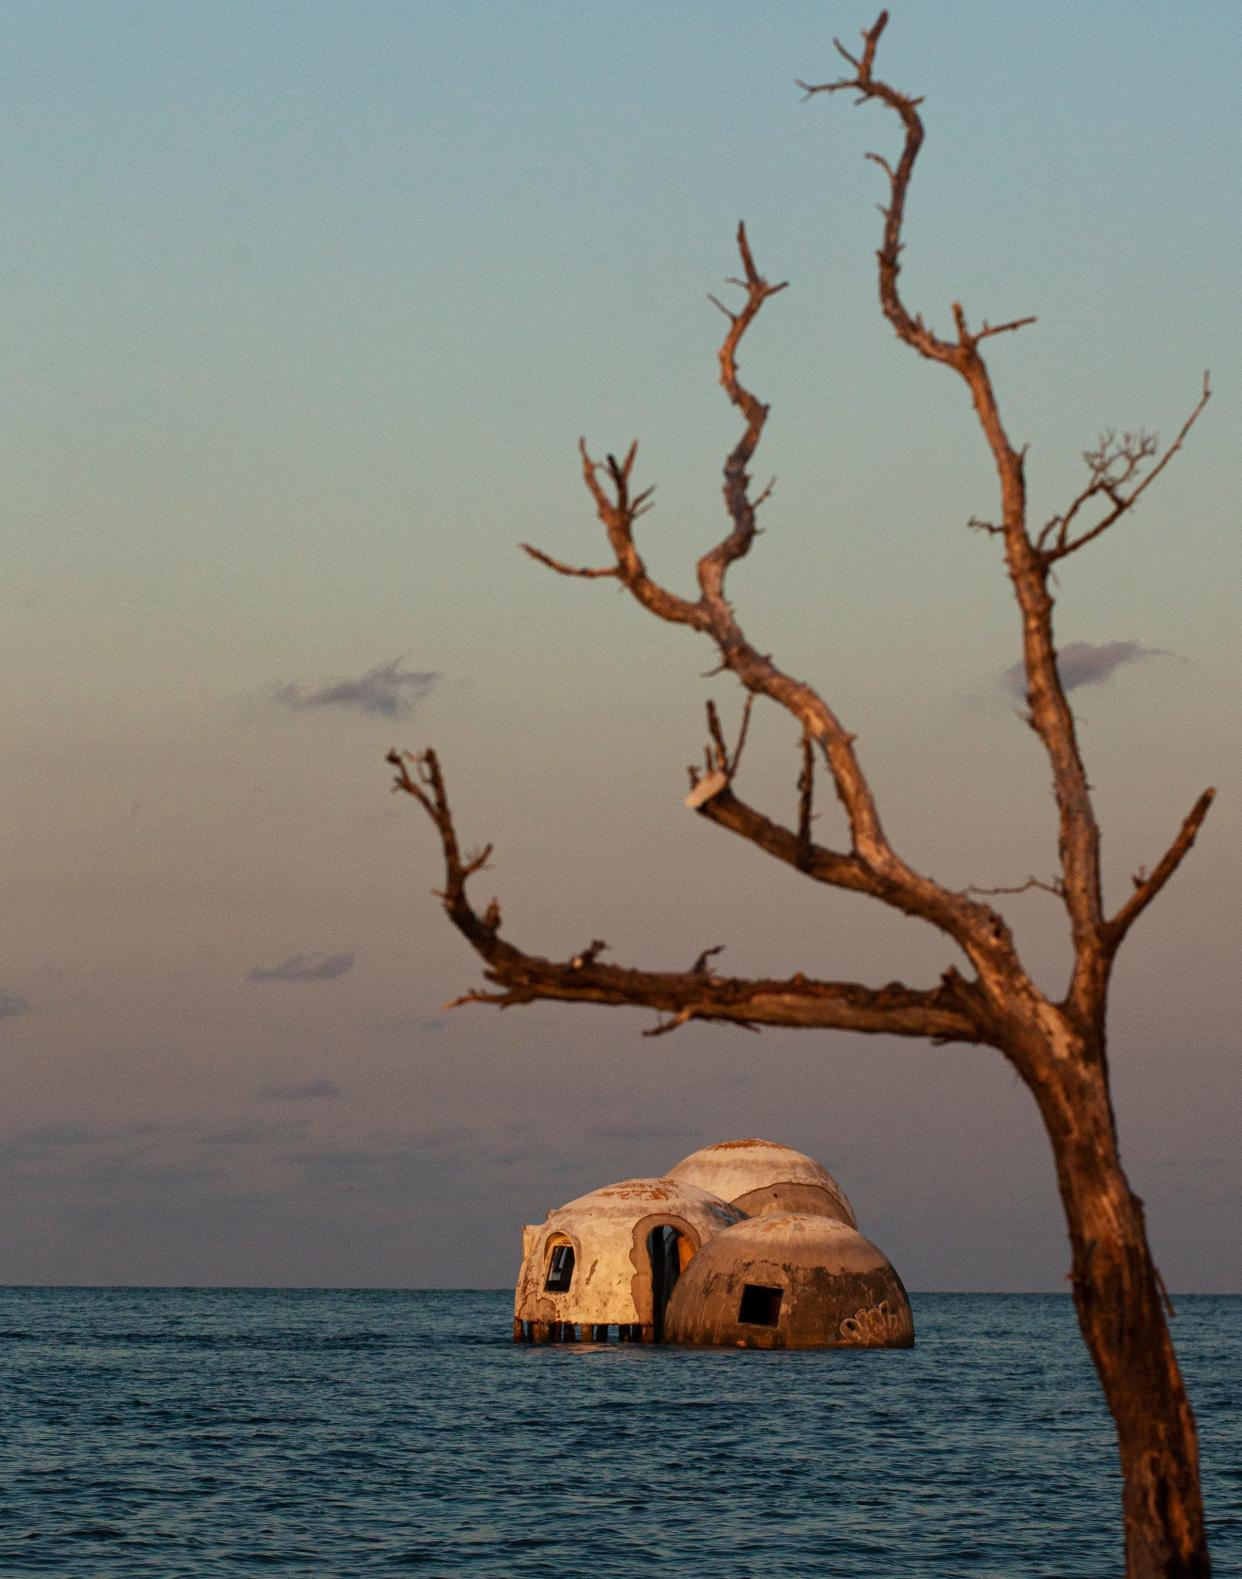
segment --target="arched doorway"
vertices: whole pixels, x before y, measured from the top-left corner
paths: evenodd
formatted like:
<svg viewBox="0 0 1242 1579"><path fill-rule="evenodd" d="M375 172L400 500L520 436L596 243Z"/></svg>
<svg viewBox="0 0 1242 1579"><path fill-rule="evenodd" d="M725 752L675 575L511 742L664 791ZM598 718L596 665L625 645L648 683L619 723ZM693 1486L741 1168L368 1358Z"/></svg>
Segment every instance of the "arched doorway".
<svg viewBox="0 0 1242 1579"><path fill-rule="evenodd" d="M665 1311L678 1277L693 1256L696 1248L689 1236L668 1224L661 1224L652 1229L645 1238L651 1273L653 1342L663 1342Z"/></svg>

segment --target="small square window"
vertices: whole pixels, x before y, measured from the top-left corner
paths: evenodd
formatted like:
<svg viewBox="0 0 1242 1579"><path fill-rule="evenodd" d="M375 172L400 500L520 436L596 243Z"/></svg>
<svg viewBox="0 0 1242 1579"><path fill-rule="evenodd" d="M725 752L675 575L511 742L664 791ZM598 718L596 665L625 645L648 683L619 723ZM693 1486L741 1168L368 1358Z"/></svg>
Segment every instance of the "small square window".
<svg viewBox="0 0 1242 1579"><path fill-rule="evenodd" d="M745 1324L778 1326L783 1292L782 1288L745 1284L743 1290L738 1316L739 1322Z"/></svg>
<svg viewBox="0 0 1242 1579"><path fill-rule="evenodd" d="M572 1246L567 1244L557 1244L552 1250L544 1291L563 1292L568 1290L571 1284L574 1267L574 1251Z"/></svg>

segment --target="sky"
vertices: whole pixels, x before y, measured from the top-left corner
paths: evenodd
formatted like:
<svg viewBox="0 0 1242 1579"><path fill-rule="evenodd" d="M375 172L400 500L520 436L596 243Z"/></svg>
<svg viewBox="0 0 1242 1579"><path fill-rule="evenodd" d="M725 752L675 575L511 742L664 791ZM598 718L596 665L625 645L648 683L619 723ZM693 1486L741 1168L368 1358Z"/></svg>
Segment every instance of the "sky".
<svg viewBox="0 0 1242 1579"><path fill-rule="evenodd" d="M740 217L767 276L790 281L745 342L742 373L773 410L755 471L780 479L730 594L754 644L818 686L854 733L896 848L947 884L1009 885L1054 874L1055 830L1046 763L1016 714L1017 619L995 542L964 524L994 511L993 477L961 383L896 343L875 302L881 175L862 155L896 148L892 119L840 97L803 103L793 81L837 76L831 36L855 37L874 12L834 0L592 3L405 0L0 3L0 394L7 458L0 573L5 837L0 871L0 1283L503 1287L515 1277L523 1224L598 1184L662 1172L705 1142L757 1134L809 1152L832 1170L912 1290L1065 1290L1070 1254L1033 1102L996 1052L876 1038L691 1026L653 1042L642 1010L443 1008L481 974L436 902L438 847L417 806L390 793L389 747L437 747L465 842L497 846L476 898L501 897L509 937L529 951L564 958L599 936L621 963L682 970L708 945L730 971L931 984L954 952L919 924L805 882L684 809L685 765L700 756L708 696L735 722L741 700L698 638L655 622L609 583L560 580L519 553L522 540L580 564L607 562L575 456L580 433L601 453L638 439L641 486L657 485L640 543L654 573L688 591L696 557L722 534L719 468L738 426L716 382L717 311ZM1131 518L1061 568L1056 621L1101 819L1110 898L1157 858L1206 784L1220 793L1196 851L1126 944L1110 1024L1121 1147L1171 1289L1241 1292L1238 999L1242 762L1237 725L1242 330L1237 312L1242 8L1135 0L910 0L894 6L880 61L895 86L924 95L928 137L907 213L906 300L942 330L957 298L974 321L1037 314L1037 325L992 343L991 365L1013 439L1027 445L1033 517L1064 507L1102 430L1177 432L1210 366L1216 394L1190 441ZM757 710L741 790L782 820L794 816L799 743L787 720ZM1003 902L1040 982L1059 991L1067 963L1063 912L1038 890Z"/></svg>

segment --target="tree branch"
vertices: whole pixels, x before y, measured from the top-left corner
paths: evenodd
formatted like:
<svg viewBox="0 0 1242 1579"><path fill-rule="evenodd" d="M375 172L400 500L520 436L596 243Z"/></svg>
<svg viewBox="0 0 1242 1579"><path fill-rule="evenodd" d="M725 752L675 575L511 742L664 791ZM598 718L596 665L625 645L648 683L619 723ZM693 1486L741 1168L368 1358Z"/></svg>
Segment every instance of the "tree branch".
<svg viewBox="0 0 1242 1579"><path fill-rule="evenodd" d="M799 814L798 825L799 864L802 870L810 860L813 848L811 836L811 826L813 819L814 775L814 754L811 740L804 734L801 744L802 763L797 785L799 793Z"/></svg>
<svg viewBox="0 0 1242 1579"><path fill-rule="evenodd" d="M902 911L930 922L955 940L982 975L997 981L1021 970L1008 928L995 911L912 870L893 850L885 834L870 786L854 749L854 739L814 687L792 678L748 641L724 592L727 569L748 551L755 535L755 502L750 500L747 468L762 434L769 409L740 381L737 359L740 342L767 299L783 287L769 285L757 268L743 224L736 237L744 274L732 282L747 292L739 313L725 312L730 322L718 354L721 385L745 419L744 432L725 460L723 493L732 530L698 562L699 598L692 603L651 579L634 542L633 526L651 490L632 498L630 488L637 447L632 445L622 462L611 456L599 464L580 442L584 478L616 558L618 577L644 607L661 618L709 634L721 656L721 667L734 673L751 696L764 695L777 702L798 721L805 739L822 755L851 828L852 854L830 858L841 879L836 885L861 889ZM692 768L689 804L721 823L734 816L734 803L719 799L737 769L737 751L730 761L718 724L702 780ZM823 853L793 863L820 876L827 869ZM902 165L907 180L912 156ZM904 101L917 122L912 101ZM533 558L551 559L536 550Z"/></svg>
<svg viewBox="0 0 1242 1579"><path fill-rule="evenodd" d="M1033 315L1028 315L1011 321L994 326L990 326L985 319L981 328L973 338L976 344L986 338L1004 333L1013 332L1037 322L1037 317Z"/></svg>
<svg viewBox="0 0 1242 1579"><path fill-rule="evenodd" d="M1042 740L1050 763L1059 816L1064 899L1070 917L1076 958L1083 961L1098 941L1102 918L1098 831L1073 719L1057 669L1046 556L1031 541L1027 533L1024 452L1011 443L1002 420L990 374L979 347L990 334L1021 326L1025 319L972 333L960 302L952 305L957 339L939 338L906 309L898 288L904 212L911 177L924 134L917 99L901 94L874 76L875 49L888 17L883 12L874 27L864 34L864 53L857 60L838 43L838 52L857 69L853 77L805 89L808 94L856 89L860 102L878 100L899 115L905 132L902 154L896 166L877 160L889 175L890 193L878 259L880 300L885 314L900 339L924 356L952 367L965 381L996 468L1000 493L999 531L1003 535L1007 566L1022 616L1023 652L1032 724ZM1086 977L1075 982L1085 992Z"/></svg>
<svg viewBox="0 0 1242 1579"><path fill-rule="evenodd" d="M741 340L767 299L785 289L787 282L771 286L757 271L743 222L739 224L736 238L745 278L729 280L746 292L746 302L737 314L728 314L731 324L719 350L720 382L729 398L746 419L745 431L725 461L723 497L734 529L698 562L698 578L704 606L718 617L723 611L723 585L728 566L747 553L755 534L755 506L749 498L749 479L746 469L762 435L769 408L758 400L740 381L737 368L737 353Z"/></svg>
<svg viewBox="0 0 1242 1579"><path fill-rule="evenodd" d="M395 770L394 786L420 803L438 831L445 867L445 887L439 894L447 914L486 964L485 978L500 991L470 991L453 1002L484 1002L506 1007L540 1000L654 1008L685 1024L692 1019L752 1026L811 1027L929 1038L939 1042L983 1042L987 1036L975 989L951 969L933 989L913 989L896 982L877 989L854 983L810 979L799 973L787 979L721 977L710 972L707 963L717 949L705 950L688 972L652 972L601 963L601 942L562 963L528 954L499 937L500 909L494 900L482 918L472 909L465 884L486 856L463 860L440 765L434 752L402 753L394 749L386 757Z"/></svg>
<svg viewBox="0 0 1242 1579"><path fill-rule="evenodd" d="M620 578L620 571L617 565L607 566L599 568L585 568L575 567L556 559L526 542L518 545L533 559L562 575L589 579L606 578Z"/></svg>
<svg viewBox="0 0 1242 1579"><path fill-rule="evenodd" d="M1183 823L1175 839L1151 875L1141 873L1134 876L1134 891L1128 900L1106 924L1104 931L1104 944L1109 955L1114 954L1135 921L1166 885L1194 843L1199 830L1209 811L1216 791L1209 787L1199 798Z"/></svg>
<svg viewBox="0 0 1242 1579"><path fill-rule="evenodd" d="M1088 483L1073 500L1066 511L1047 522L1036 538L1036 547L1043 550L1055 533L1055 549L1065 544L1070 529L1081 508L1102 493L1115 504L1121 487L1132 478L1143 463L1155 451L1156 442L1153 436L1140 432L1136 434L1126 433L1119 442L1113 432L1101 435L1096 449L1082 452L1082 458L1088 469Z"/></svg>
<svg viewBox="0 0 1242 1579"><path fill-rule="evenodd" d="M857 92L859 104L876 98L899 114L905 128L905 140L901 156L895 167L880 155L868 155L888 176L890 191L889 203L882 211L884 222L883 240L878 256L881 306L900 338L926 357L955 367L960 365L962 345L937 337L920 318L908 313L898 289L905 204L912 174L925 132L916 108L922 100L902 94L872 74L878 42L888 22L888 11L882 11L873 27L863 33L864 49L860 59L850 54L836 38L833 42L838 52L855 70L855 75L816 85L798 82L806 98L822 93Z"/></svg>
<svg viewBox="0 0 1242 1579"><path fill-rule="evenodd" d="M755 534L755 502L750 501L747 467L762 434L769 409L741 383L737 365L738 346L766 300L785 286L769 284L758 271L743 224L738 227L737 242L744 275L733 282L746 291L746 302L737 314L727 313L730 324L718 353L721 385L746 419L745 431L724 462L724 497L732 525L729 534L698 561L699 598L692 603L651 579L634 542L633 526L651 490L631 499L630 486L637 445L632 445L622 462L611 456L602 464L592 458L582 440L580 444L584 479L617 560L617 575L641 604L659 617L710 634L721 654L722 667L733 671L750 693L767 695L788 710L821 748L850 821L855 844L863 857L885 868L896 882L912 876L888 846L869 787L853 750L853 738L813 688L784 674L772 661L749 644L723 591L727 568L748 551ZM536 549L532 555L564 574L562 565Z"/></svg>
<svg viewBox="0 0 1242 1579"><path fill-rule="evenodd" d="M739 798L728 780L693 805L696 812L706 820L742 837L774 858L827 886L868 896L954 936L944 917L945 890L930 879L920 877L911 882L895 881L878 872L855 853L842 854L810 839L806 808L803 773L799 775L799 828L796 832L776 822ZM1012 936L1002 917L993 909L961 894L955 896L970 924L962 923L969 941L964 950L983 974L1002 965L1013 952Z"/></svg>
<svg viewBox="0 0 1242 1579"><path fill-rule="evenodd" d="M1119 444L1112 435L1104 435L1095 451L1083 452L1090 473L1087 485L1072 502L1063 516L1053 517L1040 532L1036 545L1048 566L1075 552L1107 531L1121 516L1129 511L1180 450L1211 397L1209 373L1205 372L1201 396L1173 442L1149 473L1127 494L1121 490L1136 478L1145 461L1156 453L1156 439L1146 434L1125 434ZM1080 509L1101 494L1109 500L1111 508L1096 524L1076 538L1069 537L1070 527ZM1054 538L1052 547L1045 546L1050 538Z"/></svg>
<svg viewBox="0 0 1242 1579"><path fill-rule="evenodd" d="M875 874L855 855L836 852L810 839L808 826L804 835L802 825L796 833L771 819L738 797L730 784L726 786L694 808L701 817L746 839L774 858L826 885L876 897L879 884Z"/></svg>
<svg viewBox="0 0 1242 1579"><path fill-rule="evenodd" d="M709 699L705 705L706 714L711 743L705 750L706 769L709 775L715 773L728 783L737 773L747 737L755 696L754 692L747 692L736 744L731 752L724 737L718 711L713 700ZM699 783L697 770L691 768L692 789Z"/></svg>
<svg viewBox="0 0 1242 1579"><path fill-rule="evenodd" d="M1048 882L1038 879L1032 875L1020 885L986 887L970 884L964 891L970 894L989 896L1018 895L1035 890L1043 891L1055 897L1064 898L1063 886L1059 880Z"/></svg>
<svg viewBox="0 0 1242 1579"><path fill-rule="evenodd" d="M737 240L743 273L735 282L747 295L739 313L726 312L728 327L719 352L721 385L746 421L743 433L724 463L724 498L732 526L728 535L698 561L699 597L693 603L652 581L634 543L633 525L649 494L630 497L635 446L620 463L611 455L602 466L580 445L585 480L614 552L620 580L651 613L710 635L723 661L751 694L770 696L798 720L804 735L822 753L851 830L851 854L831 857L839 886L858 887L906 913L928 920L955 940L992 988L1023 975L1007 927L993 909L911 870L893 849L884 832L872 792L854 750L854 739L818 692L786 674L748 642L723 591L728 567L748 552L756 531L747 471L769 411L741 382L736 361L741 340L769 296L782 287L768 285L755 263L744 226L739 226ZM1024 609L1032 711L1053 759L1067 862L1067 901L1081 931L1098 923L1098 859L1078 817L1086 796L1086 782L1073 737L1073 723L1057 677L1049 614L1051 599L1041 611L1040 564L1026 538L1022 458L1006 438L978 343L987 335L1020 326L1020 319L972 334L960 305L954 304L957 342L939 340L905 310L897 288L905 197L923 133L915 99L899 94L872 75L876 46L887 19L884 14L866 35L860 60L841 50L858 75L825 88L857 87L863 99L877 98L899 113L907 133L902 158L890 172L892 191L880 257L880 298L899 335L923 353L954 367L967 380L1000 474L1006 549ZM725 767L710 767L706 779L693 778L690 804L715 821L737 820L734 803L720 795L732 776ZM824 872L824 858L812 854L810 866ZM1095 834L1088 801L1087 835Z"/></svg>
<svg viewBox="0 0 1242 1579"><path fill-rule="evenodd" d="M610 454L604 463L596 462L588 452L585 439L580 439L579 446L584 481L595 503L598 516L604 527L615 556L618 577L642 605L662 619L700 630L708 630L707 617L699 605L672 593L650 578L634 541L634 523L650 506L651 488L631 499L630 479L637 453L637 441L632 443L622 463ZM601 473L609 480L611 491L600 480Z"/></svg>

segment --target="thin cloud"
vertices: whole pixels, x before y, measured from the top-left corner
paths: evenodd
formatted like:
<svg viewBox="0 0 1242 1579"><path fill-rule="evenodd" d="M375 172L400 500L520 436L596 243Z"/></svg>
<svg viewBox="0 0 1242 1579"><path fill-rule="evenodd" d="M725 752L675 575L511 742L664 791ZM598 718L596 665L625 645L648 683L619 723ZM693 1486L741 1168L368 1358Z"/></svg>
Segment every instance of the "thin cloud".
<svg viewBox="0 0 1242 1579"><path fill-rule="evenodd" d="M19 1016L28 1013L30 1008L29 1001L20 994L0 988L0 1019Z"/></svg>
<svg viewBox="0 0 1242 1579"><path fill-rule="evenodd" d="M313 1187L326 1183L335 1189L348 1181L352 1190L389 1201L408 1198L411 1192L421 1196L448 1177L453 1179L462 1199L477 1198L489 1191L482 1172L493 1159L484 1155L472 1141L473 1132L465 1127L446 1127L436 1130L402 1136L382 1134L371 1137L372 1145L352 1147L330 1144L307 1144L280 1154L280 1160L300 1168Z"/></svg>
<svg viewBox="0 0 1242 1579"><path fill-rule="evenodd" d="M349 972L355 965L355 955L350 951L318 957L313 955L297 954L272 967L255 966L247 971L247 980L259 983L277 982L300 983L333 980Z"/></svg>
<svg viewBox="0 0 1242 1579"><path fill-rule="evenodd" d="M308 1100L340 1098L343 1094L342 1088L331 1079L321 1078L298 1084L266 1084L258 1089L257 1096L262 1100L282 1102L295 1102Z"/></svg>
<svg viewBox="0 0 1242 1579"><path fill-rule="evenodd" d="M108 1129L89 1124L71 1123L50 1123L12 1132L0 1139L0 1168L12 1164L56 1162L59 1167L69 1165L73 1158L120 1150L141 1151L172 1137L185 1134L187 1126L158 1124L148 1121L142 1121Z"/></svg>
<svg viewBox="0 0 1242 1579"><path fill-rule="evenodd" d="M261 1119L255 1119L231 1127L201 1134L198 1140L199 1145L206 1148L248 1148L290 1143L300 1137L308 1127L309 1121L305 1119L287 1120L273 1124Z"/></svg>
<svg viewBox="0 0 1242 1579"><path fill-rule="evenodd" d="M587 1133L591 1138L617 1140L636 1143L666 1140L682 1140L694 1136L697 1132L688 1126L653 1123L652 1124L615 1122L611 1123L598 1123L589 1127Z"/></svg>
<svg viewBox="0 0 1242 1579"><path fill-rule="evenodd" d="M1154 657L1169 656L1167 650L1150 648L1132 640L1123 640L1100 644L1081 641L1069 643L1058 650L1058 667L1064 689L1068 692L1078 687L1106 682L1118 668ZM1024 667L1020 662L1006 670L1002 678L1003 685L1017 696L1026 697L1026 679Z"/></svg>
<svg viewBox="0 0 1242 1579"><path fill-rule="evenodd" d="M300 710L322 707L342 707L392 717L409 716L442 678L438 672L406 670L401 667L403 659L398 658L377 666L356 678L339 678L315 687L307 687L296 681L287 682L277 687L274 694L277 701Z"/></svg>
<svg viewBox="0 0 1242 1579"><path fill-rule="evenodd" d="M380 1035L403 1038L416 1036L437 1034L451 1024L447 1016L422 1016L415 1014L401 1015L395 1019L379 1023L375 1028Z"/></svg>
<svg viewBox="0 0 1242 1579"><path fill-rule="evenodd" d="M105 1132L94 1126L74 1124L57 1125L48 1124L17 1132L6 1143L6 1150L15 1155L31 1156L65 1148L74 1148L97 1145L105 1136Z"/></svg>

